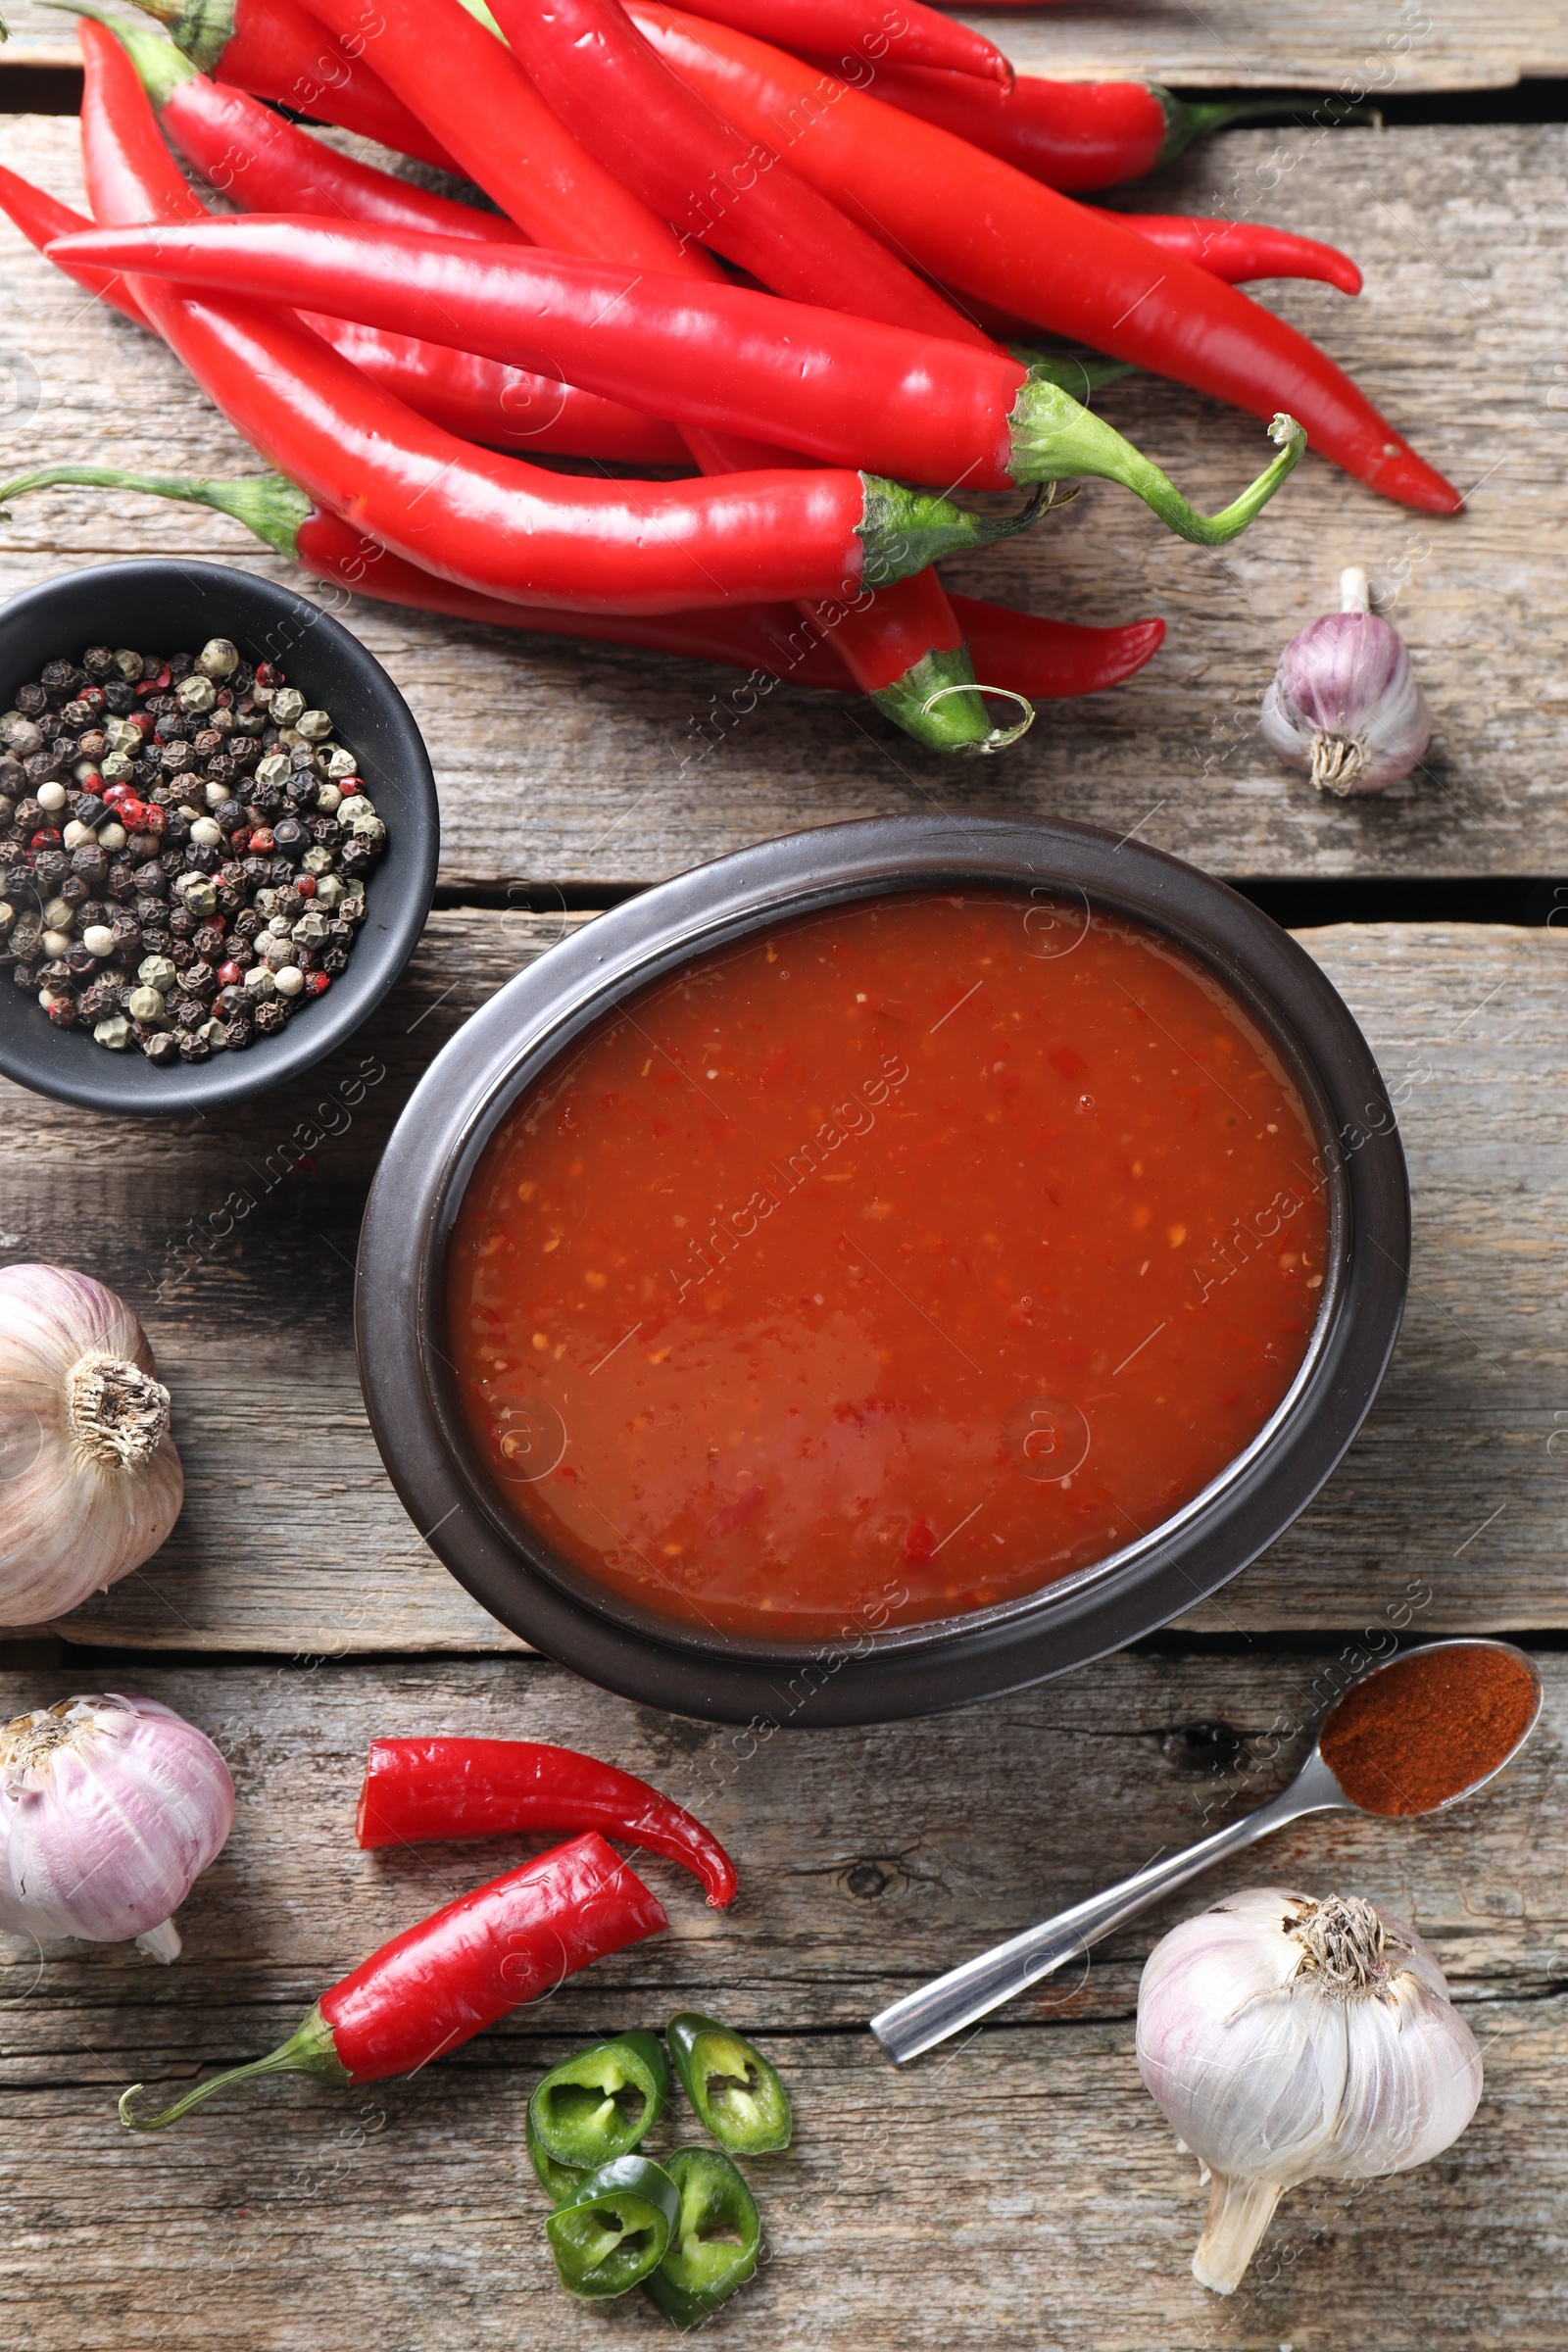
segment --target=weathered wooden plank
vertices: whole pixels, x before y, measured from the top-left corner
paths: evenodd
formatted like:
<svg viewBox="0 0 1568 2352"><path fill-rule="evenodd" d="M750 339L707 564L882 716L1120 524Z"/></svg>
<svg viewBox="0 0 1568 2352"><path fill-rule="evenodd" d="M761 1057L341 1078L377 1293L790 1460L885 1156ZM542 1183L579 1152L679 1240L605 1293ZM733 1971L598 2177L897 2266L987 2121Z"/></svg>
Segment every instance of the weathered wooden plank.
<svg viewBox="0 0 1568 2352"><path fill-rule="evenodd" d="M498 983L575 919L454 912L435 915L409 976L378 1018L307 1089L253 1105L233 1120L130 1127L44 1102L9 1087L0 1092L0 1246L11 1258L68 1254L123 1291L143 1315L174 1393L188 1483L185 1516L159 1558L69 1620L73 1640L121 1646L327 1653L510 1646L420 1544L381 1472L359 1400L351 1339L352 1263L364 1195L392 1120L434 1050ZM1271 1551L1190 1621L1204 1630L1360 1626L1414 1586L1434 1626L1562 1626L1564 1321L1552 1261L1568 1217L1561 1171L1568 1162L1567 966L1555 932L1475 927L1347 927L1302 935L1364 1024L1397 1104L1415 1197L1415 1276L1404 1333L1369 1425L1318 1501Z"/></svg>
<svg viewBox="0 0 1568 2352"><path fill-rule="evenodd" d="M1233 872L1441 874L1568 870L1568 805L1559 788L1564 690L1544 675L1539 650L1561 620L1568 539L1562 441L1568 379L1557 324L1566 128L1231 134L1161 178L1142 200L1164 208L1258 215L1349 245L1367 269L1367 292L1353 305L1325 287L1270 287L1267 298L1323 340L1473 500L1464 518L1440 522L1391 507L1311 458L1243 542L1214 554L1176 543L1128 496L1099 484L1035 533L955 570L956 583L1032 609L1101 622L1158 611L1171 635L1148 671L1113 694L1046 709L1028 741L993 763L939 765L865 708L790 689L750 697L734 673L555 639L521 643L358 604L348 615L405 689L430 740L442 789L447 881L647 879L792 826L911 807L1068 811ZM7 229L0 239L0 345L21 353L39 383L0 436L6 466L87 459L192 471L251 470L253 462L169 357L124 323L99 316ZM1304 620L1335 602L1339 566L1365 562L1411 640L1437 723L1424 774L1381 801L1322 802L1260 745L1254 711L1280 647ZM234 524L153 502L71 492L19 502L0 533L0 591L86 563L147 552L205 554L278 572ZM1105 408L1205 506L1222 504L1265 454L1258 425L1171 387L1146 382L1113 387ZM74 123L34 119L7 125L6 159L79 202Z"/></svg>
<svg viewBox="0 0 1568 2352"><path fill-rule="evenodd" d="M120 1950L10 1940L0 2166L12 2224L0 2288L13 2335L44 2352L210 2344L217 2321L231 2343L358 2352L367 2340L424 2347L664 2340L641 2303L587 2313L555 2290L521 2141L522 2105L540 2070L591 2035L700 2002L753 2030L787 2074L798 2113L793 2150L750 2168L765 2213L771 2259L720 2326L735 2344L985 2352L1004 2335L1074 2352L1162 2352L1376 2340L1395 2348L1560 2347L1565 2316L1551 2247L1566 2147L1560 2098L1568 1925L1557 1860L1568 1667L1546 1655L1547 1716L1516 1773L1470 1808L1432 1824L1306 1823L1207 1890L1258 1881L1358 1891L1399 1908L1433 1939L1485 2050L1488 2091L1473 2127L1451 2154L1406 2179L1351 2189L1321 2183L1289 2199L1243 2292L1229 2304L1203 2297L1187 2273L1204 2200L1136 2076L1131 2032L1137 1969L1163 1922L1140 1922L1072 1984L1031 1998L978 2037L895 2074L862 2031L870 2006L896 1987L1198 1832L1217 1789L1191 1765L1187 1725L1223 1719L1255 1742L1354 1661L1259 1650L1246 1659L1121 1657L1027 1696L922 1725L777 1738L741 1760L720 1735L640 1714L533 1660L268 1671L203 1666L136 1678L220 1740L240 1797L231 1844L181 1915L186 1951L168 1971ZM671 1934L610 1962L412 2080L340 2094L314 2083L270 2083L153 2141L122 2133L111 2101L127 2081L186 2084L201 2068L262 2051L374 1940L522 1852L514 1842L361 1856L348 1829L366 1738L384 1730L449 1728L576 1740L702 1798L743 1873L735 1913L715 1917L666 1865L646 1866L671 1910ZM79 1687L69 1673L0 1677L8 1712Z"/></svg>
<svg viewBox="0 0 1568 2352"><path fill-rule="evenodd" d="M1242 0L1214 0L1200 11L1144 0L1115 9L1061 6L1031 12L960 12L1003 45L1020 69L1074 78L1152 78L1174 84L1334 90L1347 82L1375 96L1425 90L1504 87L1522 78L1568 73L1568 42L1561 15L1548 0L1525 0L1502 17L1470 9L1460 0L1403 0L1396 7L1374 7L1365 0L1327 0L1297 18L1284 18ZM32 0L17 0L5 10L11 35L6 63L75 64L78 51L60 19Z"/></svg>

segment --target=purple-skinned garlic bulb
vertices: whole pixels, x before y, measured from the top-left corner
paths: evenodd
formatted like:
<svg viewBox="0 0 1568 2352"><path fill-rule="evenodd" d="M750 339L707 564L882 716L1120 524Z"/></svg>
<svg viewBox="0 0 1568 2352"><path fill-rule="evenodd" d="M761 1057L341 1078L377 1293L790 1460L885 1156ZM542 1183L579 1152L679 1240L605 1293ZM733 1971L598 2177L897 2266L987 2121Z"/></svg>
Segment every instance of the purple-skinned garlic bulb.
<svg viewBox="0 0 1568 2352"><path fill-rule="evenodd" d="M106 1693L74 1697L19 1717L0 1730L0 1931L107 1942L132 1939L158 1961L172 1961L180 1949L172 1915L221 1849L232 1826L235 1792L223 1758L205 1735L166 1706L152 1700Z"/></svg>
<svg viewBox="0 0 1568 2352"><path fill-rule="evenodd" d="M1414 677L1409 651L1393 623L1371 612L1366 570L1351 566L1341 574L1341 611L1308 623L1287 646L1261 705L1261 728L1267 742L1286 762L1309 774L1320 790L1342 797L1379 792L1410 773L1424 755L1431 733L1430 712Z"/></svg>

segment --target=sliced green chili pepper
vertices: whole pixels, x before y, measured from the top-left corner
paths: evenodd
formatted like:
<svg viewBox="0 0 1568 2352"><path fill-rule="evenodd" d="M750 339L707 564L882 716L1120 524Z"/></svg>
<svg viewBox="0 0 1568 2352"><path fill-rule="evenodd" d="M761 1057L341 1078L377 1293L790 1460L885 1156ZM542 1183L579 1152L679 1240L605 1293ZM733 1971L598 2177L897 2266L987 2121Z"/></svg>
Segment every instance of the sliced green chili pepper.
<svg viewBox="0 0 1568 2352"><path fill-rule="evenodd" d="M665 2168L680 2192L680 2215L662 2264L644 2281L644 2291L675 2326L684 2328L697 2325L755 2274L761 2234L758 2210L747 2183L729 2157L713 2149L684 2147L672 2153Z"/></svg>
<svg viewBox="0 0 1568 2352"><path fill-rule="evenodd" d="M676 2015L666 2026L665 2035L680 2081L705 2127L722 2146L745 2154L784 2149L791 2139L791 2107L778 2073L743 2036L709 2017L689 2012Z"/></svg>
<svg viewBox="0 0 1568 2352"><path fill-rule="evenodd" d="M579 2298L602 2299L624 2294L658 2268L667 2250L681 2211L681 2194L667 2172L647 2158L628 2154L588 2174L567 2201L548 2217L545 2229L563 2284Z"/></svg>
<svg viewBox="0 0 1568 2352"><path fill-rule="evenodd" d="M662 2112L669 2089L669 2069L663 2048L654 2033L633 2031L578 2053L545 2075L529 2102L529 2119L542 2149L559 2164L593 2170L634 2150Z"/></svg>
<svg viewBox="0 0 1568 2352"><path fill-rule="evenodd" d="M525 2145L537 2180L555 2204L560 2205L568 2202L587 2176L589 2168L559 2164L544 2148L537 2136L530 2108L525 2125Z"/></svg>

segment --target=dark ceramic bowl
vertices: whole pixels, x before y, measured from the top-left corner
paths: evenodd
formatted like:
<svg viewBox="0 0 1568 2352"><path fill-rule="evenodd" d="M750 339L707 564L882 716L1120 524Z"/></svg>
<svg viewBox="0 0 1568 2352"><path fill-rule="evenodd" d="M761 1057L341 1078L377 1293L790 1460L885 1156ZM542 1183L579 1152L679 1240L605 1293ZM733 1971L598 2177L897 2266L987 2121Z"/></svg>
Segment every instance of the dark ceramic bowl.
<svg viewBox="0 0 1568 2352"><path fill-rule="evenodd" d="M16 690L57 655L76 659L90 643L194 653L215 634L229 637L249 662L277 662L311 706L330 710L387 826L388 846L368 879L368 911L345 971L278 1036L199 1063L157 1068L138 1052L113 1053L97 1045L86 1030L55 1030L36 1004L0 972L0 1072L32 1090L90 1109L132 1114L205 1113L261 1095L296 1078L343 1044L390 991L420 936L433 897L439 842L439 818L433 774L420 733L404 700L382 667L346 628L295 591L242 570L197 562L136 561L79 570L24 593L0 610L0 709L9 709Z"/></svg>
<svg viewBox="0 0 1568 2352"><path fill-rule="evenodd" d="M1409 1201L1402 1152L1379 1072L1355 1022L1318 966L1272 921L1220 883L1163 854L1070 823L907 817L829 827L765 844L687 873L598 918L520 974L465 1026L434 1062L395 1129L370 1195L360 1250L356 1308L361 1376L382 1459L416 1526L461 1582L499 1619L551 1655L620 1693L699 1718L796 1727L903 1718L1004 1692L1073 1667L1162 1626L1217 1589L1274 1541L1312 1499L1358 1430L1380 1383L1399 1326L1409 1262ZM1311 1348L1291 1392L1254 1443L1183 1511L1136 1544L1035 1594L963 1617L846 1637L842 1646L736 1640L654 1616L584 1577L514 1517L476 1459L451 1388L444 1330L444 1259L463 1191L499 1121L552 1061L617 1002L702 954L792 917L893 893L961 888L1043 894L1128 916L1166 935L1211 971L1270 1038L1298 1087L1317 1134L1331 1211L1330 1266Z"/></svg>

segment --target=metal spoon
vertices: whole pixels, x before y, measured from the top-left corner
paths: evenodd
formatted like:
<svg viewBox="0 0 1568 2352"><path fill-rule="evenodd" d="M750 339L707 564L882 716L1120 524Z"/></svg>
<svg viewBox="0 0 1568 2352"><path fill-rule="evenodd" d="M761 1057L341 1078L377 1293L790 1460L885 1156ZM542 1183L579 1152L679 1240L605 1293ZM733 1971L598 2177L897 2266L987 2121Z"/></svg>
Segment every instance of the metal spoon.
<svg viewBox="0 0 1568 2352"><path fill-rule="evenodd" d="M1054 1971L1170 1892L1216 1863L1303 1815L1322 1810L1344 1810L1383 1819L1350 1802L1321 1753L1321 1740L1348 1692L1325 1716L1312 1751L1289 1788L1258 1810L1180 1852L1160 1858L1110 1888L980 1954L886 2008L869 2022L871 2031L894 2062L903 2064L926 2051ZM1490 1772L1430 1810L1443 1810L1485 1786L1511 1762L1539 1720L1543 1691L1536 1665L1513 1645L1488 1641L1454 1641L1403 1652L1350 1687L1355 1690L1392 1666L1443 1649L1479 1648L1502 1650L1528 1667L1537 1696L1529 1723L1509 1753Z"/></svg>

